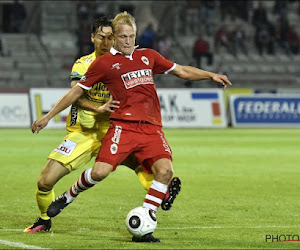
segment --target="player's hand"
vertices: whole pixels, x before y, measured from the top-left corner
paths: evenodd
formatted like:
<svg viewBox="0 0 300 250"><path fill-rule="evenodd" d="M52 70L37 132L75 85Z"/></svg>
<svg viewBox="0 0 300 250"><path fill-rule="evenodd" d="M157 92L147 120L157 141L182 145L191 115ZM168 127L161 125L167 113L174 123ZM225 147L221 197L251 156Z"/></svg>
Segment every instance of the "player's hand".
<svg viewBox="0 0 300 250"><path fill-rule="evenodd" d="M32 133L39 133L40 130L47 126L47 125L49 121L50 120L45 117L43 117L39 119L34 122L31 127L32 131Z"/></svg>
<svg viewBox="0 0 300 250"><path fill-rule="evenodd" d="M110 96L110 98L108 102L101 106L96 108L96 112L102 113L107 112L111 112L109 113L115 112L114 110L115 108L119 108L119 106L120 102L115 100L114 101L112 96Z"/></svg>
<svg viewBox="0 0 300 250"><path fill-rule="evenodd" d="M214 74L212 78L212 80L219 83L223 85L224 87L223 89L225 90L226 89L228 85L232 85L232 84L228 79L226 75L216 74Z"/></svg>

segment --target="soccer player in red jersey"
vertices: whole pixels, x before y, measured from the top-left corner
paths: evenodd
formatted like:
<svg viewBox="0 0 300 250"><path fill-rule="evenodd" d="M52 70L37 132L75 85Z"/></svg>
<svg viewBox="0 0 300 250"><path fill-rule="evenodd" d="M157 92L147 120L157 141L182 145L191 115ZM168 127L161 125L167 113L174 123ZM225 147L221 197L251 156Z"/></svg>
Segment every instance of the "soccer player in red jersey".
<svg viewBox="0 0 300 250"><path fill-rule="evenodd" d="M164 206L165 199L170 206L178 192L174 190L169 190L168 185L173 176L172 153L162 130L160 106L153 77L156 74L171 74L189 81L207 79L211 79L223 85L224 89L231 84L227 76L201 70L195 67L179 65L164 58L157 52L151 49L139 49L135 46L136 32L136 24L134 19L128 12L118 13L113 22L115 41L114 47L105 55L96 59L91 65L86 73L75 87L74 87L60 100L48 114L33 123L32 132L37 133L46 126L49 120L81 97L84 91L91 89L94 84L100 81L108 88L114 99L120 101L119 108L113 109L110 117L111 125L106 135L103 139L101 148L92 171L88 176L83 173L75 184L66 192L53 201L47 211L48 216L53 217L60 213L62 209L72 202L80 192L88 189L106 178L129 154L133 153L142 165L144 171L154 174L154 180L144 200L143 206L157 211L160 205ZM133 241L160 242L151 234L140 239L133 237Z"/></svg>

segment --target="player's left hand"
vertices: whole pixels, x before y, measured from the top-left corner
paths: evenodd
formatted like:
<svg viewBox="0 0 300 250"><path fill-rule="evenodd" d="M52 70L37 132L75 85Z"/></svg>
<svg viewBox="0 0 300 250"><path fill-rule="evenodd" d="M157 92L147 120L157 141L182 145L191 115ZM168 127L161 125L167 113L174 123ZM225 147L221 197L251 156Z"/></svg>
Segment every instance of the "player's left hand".
<svg viewBox="0 0 300 250"><path fill-rule="evenodd" d="M228 85L232 85L232 84L228 79L226 75L216 74L215 73L212 77L212 81L213 79L214 81L219 83L223 85L224 87L223 89L225 90L226 89Z"/></svg>
<svg viewBox="0 0 300 250"><path fill-rule="evenodd" d="M111 94L109 101L103 105L96 108L96 112L102 113L107 111L108 112L113 113L115 108L119 108L119 106L120 102L115 100L114 101L112 96Z"/></svg>
<svg viewBox="0 0 300 250"><path fill-rule="evenodd" d="M34 122L31 127L32 131L32 133L39 133L40 130L47 126L47 125L49 121L50 120L45 117L43 117L39 119Z"/></svg>

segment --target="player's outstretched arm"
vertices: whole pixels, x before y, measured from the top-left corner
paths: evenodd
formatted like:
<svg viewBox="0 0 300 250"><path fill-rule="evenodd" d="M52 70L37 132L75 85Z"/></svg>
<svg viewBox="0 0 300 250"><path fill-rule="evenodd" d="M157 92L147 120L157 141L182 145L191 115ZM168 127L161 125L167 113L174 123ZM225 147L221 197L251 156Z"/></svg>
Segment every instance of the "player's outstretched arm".
<svg viewBox="0 0 300 250"><path fill-rule="evenodd" d="M33 123L31 128L33 133L39 133L40 130L47 126L48 122L56 115L79 99L85 91L81 88L82 87L76 86L75 87L69 90L56 104L47 114Z"/></svg>
<svg viewBox="0 0 300 250"><path fill-rule="evenodd" d="M232 85L230 81L228 79L226 75L217 74L212 72L205 71L191 66L184 66L177 64L176 65L175 69L170 72L170 74L172 74L180 78L187 80L194 81L207 79L211 79L214 81L219 83L224 86L224 90L226 89L228 85Z"/></svg>

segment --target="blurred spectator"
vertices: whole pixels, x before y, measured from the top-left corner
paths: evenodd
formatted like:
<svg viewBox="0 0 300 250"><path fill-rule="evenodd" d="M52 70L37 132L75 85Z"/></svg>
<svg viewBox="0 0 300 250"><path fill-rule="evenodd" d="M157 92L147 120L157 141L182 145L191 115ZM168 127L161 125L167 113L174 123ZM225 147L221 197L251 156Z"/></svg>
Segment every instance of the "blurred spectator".
<svg viewBox="0 0 300 250"><path fill-rule="evenodd" d="M211 52L210 51L210 47L208 41L206 41L200 34L198 38L196 41L195 41L193 49L193 56L196 61L196 67L201 68L201 63L202 57L206 57L207 59L207 63L210 67L213 63L213 56Z"/></svg>
<svg viewBox="0 0 300 250"><path fill-rule="evenodd" d="M300 43L299 36L296 31L295 28L296 28L295 26L290 26L286 35L287 36L286 38L289 45L290 49L293 54L299 54L299 49Z"/></svg>
<svg viewBox="0 0 300 250"><path fill-rule="evenodd" d="M124 4L126 5L122 5L119 7L119 11L122 12L126 11L132 15L133 16L134 16L135 6L131 4Z"/></svg>
<svg viewBox="0 0 300 250"><path fill-rule="evenodd" d="M274 27L271 23L267 22L266 22L264 23L263 23L259 26L257 26L254 39L255 41L255 45L260 55L263 55L265 51L266 52L269 54L274 54L274 35L275 37Z"/></svg>
<svg viewBox="0 0 300 250"><path fill-rule="evenodd" d="M213 20L214 13L216 6L216 1L214 0L206 0L202 1L202 4L200 12L200 21L205 23L205 27L206 35L211 36L213 31L212 32Z"/></svg>
<svg viewBox="0 0 300 250"><path fill-rule="evenodd" d="M92 52L94 47L93 48L93 44L91 41L91 30L88 21L81 21L83 22L79 25L79 29L77 31L77 44L79 49L78 54L76 58L78 58L84 55L88 54Z"/></svg>
<svg viewBox="0 0 300 250"><path fill-rule="evenodd" d="M288 41L287 40L287 35L290 25L286 14L282 14L278 19L276 23L275 38L276 36L275 43L275 50L276 52L278 48L280 48L287 54L285 55L290 55L291 53L291 52Z"/></svg>
<svg viewBox="0 0 300 250"><path fill-rule="evenodd" d="M232 46L230 34L226 25L221 25L219 29L217 31L215 37L215 47L217 54L219 51L220 47L225 47L227 51L227 52L232 53Z"/></svg>
<svg viewBox="0 0 300 250"><path fill-rule="evenodd" d="M279 15L286 14L288 9L288 1L284 0L276 0L273 7L273 12L275 15Z"/></svg>
<svg viewBox="0 0 300 250"><path fill-rule="evenodd" d="M267 16L267 12L263 4L263 2L259 1L258 3L258 7L255 9L254 10L252 18L252 23L255 27L256 28L262 24L264 24L268 22Z"/></svg>
<svg viewBox="0 0 300 250"><path fill-rule="evenodd" d="M11 7L10 23L11 25L10 32L16 33L20 33L24 31L23 30L24 22L27 16L27 12L25 7L23 3L22 3L18 0L14 0L14 1Z"/></svg>
<svg viewBox="0 0 300 250"><path fill-rule="evenodd" d="M235 29L232 33L233 47L233 52L235 56L241 51L243 54L248 55L248 50L246 44L246 39L245 28L243 28L242 24L238 24Z"/></svg>
<svg viewBox="0 0 300 250"><path fill-rule="evenodd" d="M221 60L217 65L215 71L216 73L226 75L228 76L228 71L229 71L228 69L228 65L229 64L225 63ZM218 83L217 85L219 85Z"/></svg>
<svg viewBox="0 0 300 250"><path fill-rule="evenodd" d="M235 0L233 4L235 11L235 15L246 22L248 22L248 16L249 10L248 5L249 7L249 1L247 0Z"/></svg>
<svg viewBox="0 0 300 250"><path fill-rule="evenodd" d="M157 45L158 47L157 49L159 53L163 56L168 59L170 59L171 41L167 35L163 34L159 40Z"/></svg>
<svg viewBox="0 0 300 250"><path fill-rule="evenodd" d="M139 46L142 48L149 48L153 49L154 47L154 43L156 36L156 32L153 28L153 25L150 23L144 30L141 35L139 39Z"/></svg>
<svg viewBox="0 0 300 250"><path fill-rule="evenodd" d="M108 2L102 1L101 2L97 2L95 6L94 7L94 18L95 20L103 16L107 15L108 11Z"/></svg>
<svg viewBox="0 0 300 250"><path fill-rule="evenodd" d="M2 46L1 34L2 36L1 30L0 32L0 56L4 56Z"/></svg>
<svg viewBox="0 0 300 250"><path fill-rule="evenodd" d="M81 22L88 21L89 17L89 7L88 3L82 2L80 2L77 6L77 15L79 22Z"/></svg>
<svg viewBox="0 0 300 250"><path fill-rule="evenodd" d="M226 0L221 1L223 0L219 1L220 5L221 16L221 20L224 21L226 19L227 15L231 18L233 18L235 15L235 8L233 7L235 3L235 1L233 0L228 0L224 1Z"/></svg>
<svg viewBox="0 0 300 250"><path fill-rule="evenodd" d="M201 1L185 1L186 17L186 30L191 34L198 32L199 28L200 21L199 17L200 15Z"/></svg>

